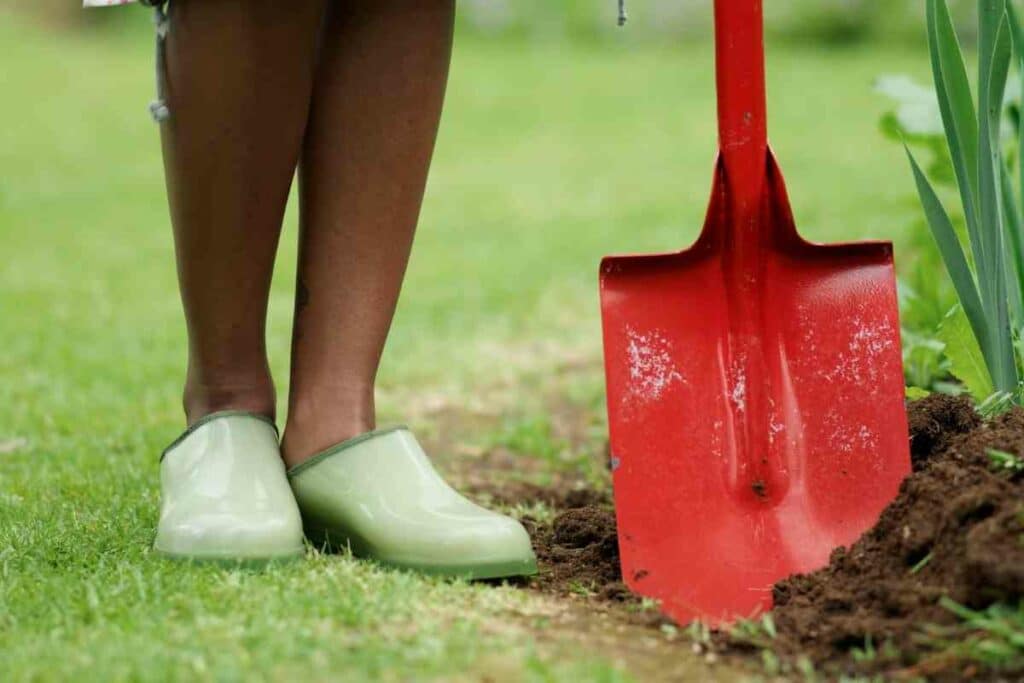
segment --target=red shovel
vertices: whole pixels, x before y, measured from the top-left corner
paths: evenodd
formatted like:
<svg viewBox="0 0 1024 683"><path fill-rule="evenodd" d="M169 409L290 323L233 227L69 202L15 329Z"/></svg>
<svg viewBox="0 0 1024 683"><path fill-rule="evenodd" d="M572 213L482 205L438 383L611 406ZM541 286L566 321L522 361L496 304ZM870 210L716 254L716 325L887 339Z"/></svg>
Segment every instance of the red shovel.
<svg viewBox="0 0 1024 683"><path fill-rule="evenodd" d="M694 247L679 253L605 258L601 266L601 296L614 488L623 576L634 592L659 600L665 613L681 622L697 618L715 626L771 608L771 585L786 576L823 567L835 547L849 544L874 523L910 469L895 277L891 243L809 244L796 231L780 170L767 142L761 0L715 0L720 155L704 229Z"/></svg>

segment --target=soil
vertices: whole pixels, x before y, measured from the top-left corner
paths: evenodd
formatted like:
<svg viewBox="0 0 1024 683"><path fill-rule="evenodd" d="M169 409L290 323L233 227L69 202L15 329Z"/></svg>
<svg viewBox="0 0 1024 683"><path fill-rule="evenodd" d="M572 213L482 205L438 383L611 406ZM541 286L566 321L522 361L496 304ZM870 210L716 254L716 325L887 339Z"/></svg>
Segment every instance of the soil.
<svg viewBox="0 0 1024 683"><path fill-rule="evenodd" d="M623 584L621 575L614 513L610 506L590 505L569 509L557 515L550 524L541 524L529 519L524 522L532 537L542 571L534 583L535 588L548 592L575 592L594 595L603 600L619 601L630 600L632 596Z"/></svg>
<svg viewBox="0 0 1024 683"><path fill-rule="evenodd" d="M587 488L583 484L561 481L559 486L543 486L527 482L511 481L492 486L476 487L473 493L476 498L495 504L508 506L530 506L542 504L550 509L553 517L542 520L527 515L522 521L530 535L539 561L539 574L529 582L531 588L547 593L585 595L612 602L640 602L625 587L621 576L614 510L610 491Z"/></svg>
<svg viewBox="0 0 1024 683"><path fill-rule="evenodd" d="M611 492L607 487L595 488L583 481L564 477L557 477L545 485L519 480L491 482L476 481L468 487L473 497L489 505L514 509L518 507L528 509L541 504L551 514L543 519L528 515L521 519L530 536L538 559L539 573L524 584L529 588L559 598L579 598L611 615L622 625L659 627L673 622L659 613L656 608L629 591L622 579L617 538L617 528Z"/></svg>
<svg viewBox="0 0 1024 683"><path fill-rule="evenodd" d="M791 577L774 586L775 607L772 614L777 632L769 647L786 663L804 656L829 675L879 673L921 676L938 680L1022 680L989 675L955 657L938 653L922 639L924 625L933 628L954 627L959 620L938 602L944 595L971 608L983 608L997 601L1024 598L1024 473L992 468L989 449L1024 455L1024 410L1015 410L984 424L966 399L936 395L908 405L913 472L875 526L850 548L835 550L828 567L811 574ZM537 551L542 573L528 585L551 595L580 597L608 609L621 605L620 615L625 621L662 625L667 622L652 610L639 609L639 601L626 590L620 575L614 513L609 493L588 488L581 482L559 480L551 487L510 481L481 492L485 498L508 504L544 504L555 512L548 519L524 519ZM723 654L760 655L763 645L721 635L712 648ZM880 654L868 659L855 653L871 646Z"/></svg>
<svg viewBox="0 0 1024 683"><path fill-rule="evenodd" d="M903 674L960 680L980 674L956 658L932 655L922 641L922 625L955 625L958 619L938 602L943 595L971 608L984 608L999 600L1017 600L1024 592L1024 472L994 471L987 451L993 449L1024 455L1024 411L1018 409L983 425L968 400L936 395L909 405L913 474L905 480L895 501L884 510L877 524L850 548L834 551L829 566L811 574L792 577L775 585L773 616L778 634L771 646L778 654L794 658L803 655L832 672L855 673L902 670ZM881 657L858 662L851 656L855 648L864 649L869 638Z"/></svg>

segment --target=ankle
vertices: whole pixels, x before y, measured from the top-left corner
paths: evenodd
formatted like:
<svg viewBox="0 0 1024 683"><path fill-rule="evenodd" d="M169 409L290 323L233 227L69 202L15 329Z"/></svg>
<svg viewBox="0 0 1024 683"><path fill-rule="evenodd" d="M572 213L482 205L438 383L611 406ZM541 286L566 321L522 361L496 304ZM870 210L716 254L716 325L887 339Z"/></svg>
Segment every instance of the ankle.
<svg viewBox="0 0 1024 683"><path fill-rule="evenodd" d="M368 405L361 401L353 405L339 399L324 410L317 410L308 405L294 405L290 407L281 447L284 460L289 467L293 467L332 446L375 429L375 417L372 402Z"/></svg>
<svg viewBox="0 0 1024 683"><path fill-rule="evenodd" d="M203 382L189 378L184 391L183 404L187 422L190 425L207 415L218 412L231 410L249 412L276 419L276 393L272 380L264 378L234 381Z"/></svg>

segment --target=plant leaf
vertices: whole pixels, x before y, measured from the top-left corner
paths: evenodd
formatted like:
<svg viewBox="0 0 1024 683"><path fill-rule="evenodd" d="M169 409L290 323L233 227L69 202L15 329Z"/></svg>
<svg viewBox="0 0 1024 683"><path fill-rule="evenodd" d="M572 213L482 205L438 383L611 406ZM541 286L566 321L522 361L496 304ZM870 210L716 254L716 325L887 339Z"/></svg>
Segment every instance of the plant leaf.
<svg viewBox="0 0 1024 683"><path fill-rule="evenodd" d="M950 361L952 373L964 384L970 394L979 402L986 400L995 391L992 379L980 347L962 306L956 306L939 327L939 337L946 345L946 354Z"/></svg>
<svg viewBox="0 0 1024 683"><path fill-rule="evenodd" d="M925 389L918 387L907 386L905 395L907 400L912 401L923 399L931 395L931 392Z"/></svg>
<svg viewBox="0 0 1024 683"><path fill-rule="evenodd" d="M1019 324L1024 323L1024 233L1017 201L1015 197L1010 172L1004 163L1001 168L1002 193L1005 226L1009 256L1006 260L1006 276L1009 292L1008 298L1013 319Z"/></svg>
<svg viewBox="0 0 1024 683"><path fill-rule="evenodd" d="M1012 35L1014 44L1017 49L1016 51L1019 60L1023 57L1019 51L1021 47L1024 47L1024 25L1022 25L1019 14L1012 1L1006 1L1006 8L1007 14L1009 21L1009 25Z"/></svg>
<svg viewBox="0 0 1024 683"><path fill-rule="evenodd" d="M945 129L961 196L972 249L977 257L982 253L979 228L978 141L979 128L964 60L949 11L945 0L928 0L926 7L930 53L937 98Z"/></svg>
<svg viewBox="0 0 1024 683"><path fill-rule="evenodd" d="M990 124L993 135L993 182L998 200L995 206L993 219L996 224L991 235L990 265L995 287L994 296L994 310L997 328L996 337L999 349L998 376L993 379L1000 391L1017 392L1019 381L1010 316L1010 289L1012 280L1008 276L1012 269L1008 262L1006 250L1007 243L1001 184L996 178L1001 172L1003 165L1000 141L1004 97L1012 54L1012 43L1009 17L1005 10L1007 2L1003 0L1004 13L999 24L993 58L991 82L991 100L989 108Z"/></svg>
<svg viewBox="0 0 1024 683"><path fill-rule="evenodd" d="M980 0L979 5L979 165L978 169L980 220L981 254L975 253L975 264L982 302L988 322L989 343L982 348L995 385L1002 391L1015 391L1018 383L1015 357L1010 329L1004 248L1003 205L1002 198L1000 132L1003 101L1012 48L1005 0Z"/></svg>
<svg viewBox="0 0 1024 683"><path fill-rule="evenodd" d="M992 261L993 235L998 218L993 208L997 198L997 188L994 181L995 177L994 155L998 154L998 138L994 142L993 121L990 112L994 98L993 75L997 78L1001 70L996 58L1000 20L1005 12L1005 0L978 0L979 21L978 108L979 140L977 175L978 173L979 244L972 243L972 248L981 297L990 323L994 321L995 283L993 279ZM1002 211L1001 202L996 205ZM999 125L997 120L995 126L997 131Z"/></svg>
<svg viewBox="0 0 1024 683"><path fill-rule="evenodd" d="M975 281L951 221L927 178L915 160L908 148L906 152L911 164L920 198L928 222L964 310L977 337L977 342L983 350L988 344L987 321Z"/></svg>
<svg viewBox="0 0 1024 683"><path fill-rule="evenodd" d="M1009 286L1017 292L1016 297L1010 297L1016 306L1015 319L1017 325L1024 325L1024 224L1017 204L1013 201L1013 206L1007 208L1007 213L1013 217L1006 224L1016 278L1008 280ZM1017 67L1020 84L1020 97L1024 99L1024 25L1013 2L1007 2L1006 6L1010 29L1013 36L1013 50L1017 58ZM1024 202L1024 124L1021 120L1020 106L1018 104L1018 116L1016 121L1018 137L1017 141L1018 185L1020 202ZM1003 189L1004 195L1013 195L1008 178ZM1004 172L1008 176L1009 172L1004 167ZM1008 204L1004 198L1004 205Z"/></svg>

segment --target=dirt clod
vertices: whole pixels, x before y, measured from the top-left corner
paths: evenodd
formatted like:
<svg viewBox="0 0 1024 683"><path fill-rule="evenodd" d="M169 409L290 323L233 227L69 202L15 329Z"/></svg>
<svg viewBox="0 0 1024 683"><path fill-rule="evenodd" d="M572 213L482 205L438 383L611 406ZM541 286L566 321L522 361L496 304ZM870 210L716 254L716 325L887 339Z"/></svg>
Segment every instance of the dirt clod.
<svg viewBox="0 0 1024 683"><path fill-rule="evenodd" d="M915 470L920 469L932 455L943 451L955 436L972 431L980 426L982 420L967 399L938 394L933 395L908 405L908 418L912 460Z"/></svg>

